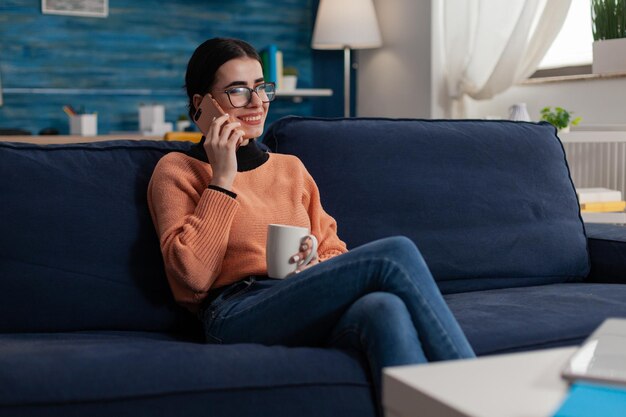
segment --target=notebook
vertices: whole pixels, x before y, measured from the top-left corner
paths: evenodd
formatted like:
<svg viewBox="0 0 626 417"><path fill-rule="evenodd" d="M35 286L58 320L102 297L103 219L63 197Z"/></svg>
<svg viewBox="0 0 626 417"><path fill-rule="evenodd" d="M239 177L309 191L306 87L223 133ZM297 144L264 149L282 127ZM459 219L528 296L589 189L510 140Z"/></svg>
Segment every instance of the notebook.
<svg viewBox="0 0 626 417"><path fill-rule="evenodd" d="M626 319L607 319L580 347L568 362L562 373L562 377L572 382L579 380L621 385L626 386Z"/></svg>

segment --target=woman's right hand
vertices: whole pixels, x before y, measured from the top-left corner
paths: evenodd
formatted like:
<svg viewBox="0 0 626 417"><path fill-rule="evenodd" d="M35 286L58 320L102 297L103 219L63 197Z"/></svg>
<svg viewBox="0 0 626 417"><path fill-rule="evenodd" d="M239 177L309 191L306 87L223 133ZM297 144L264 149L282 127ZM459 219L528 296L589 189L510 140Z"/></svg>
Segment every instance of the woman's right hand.
<svg viewBox="0 0 626 417"><path fill-rule="evenodd" d="M243 141L244 130L238 129L241 125L239 122L231 122L227 113L213 120L208 130L204 144L204 149L212 167L213 175L210 185L215 185L230 191L237 171L236 150Z"/></svg>

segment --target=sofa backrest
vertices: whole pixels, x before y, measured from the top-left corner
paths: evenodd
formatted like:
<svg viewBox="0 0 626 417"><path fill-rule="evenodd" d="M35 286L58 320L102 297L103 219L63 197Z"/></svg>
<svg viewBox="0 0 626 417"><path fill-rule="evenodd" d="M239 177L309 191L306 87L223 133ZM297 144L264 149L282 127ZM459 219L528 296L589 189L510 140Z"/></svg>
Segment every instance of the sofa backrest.
<svg viewBox="0 0 626 417"><path fill-rule="evenodd" d="M317 182L325 210L337 219L339 236L352 248L376 239L393 235L406 235L417 244L443 292L455 292L514 286L536 285L580 280L588 274L589 266L584 227L579 214L578 204L561 143L552 125L506 121L452 120L396 120L376 118L326 119L287 117L275 122L265 135L264 141L274 152L298 155Z"/></svg>
<svg viewBox="0 0 626 417"><path fill-rule="evenodd" d="M188 149L189 142L112 141L83 144L41 146L29 144L0 143L0 291L0 332L64 331L94 329L173 331L187 324L188 316L175 304L166 281L157 237L147 208L146 195L147 185L157 161L169 151Z"/></svg>

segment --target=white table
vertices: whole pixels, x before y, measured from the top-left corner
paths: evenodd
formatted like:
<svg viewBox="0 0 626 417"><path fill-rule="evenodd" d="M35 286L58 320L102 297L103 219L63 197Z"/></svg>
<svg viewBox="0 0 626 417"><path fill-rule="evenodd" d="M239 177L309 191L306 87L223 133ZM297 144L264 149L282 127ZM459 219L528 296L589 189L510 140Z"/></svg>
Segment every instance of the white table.
<svg viewBox="0 0 626 417"><path fill-rule="evenodd" d="M577 348L559 348L523 353L491 356L470 360L440 362L426 365L392 367L384 369L383 392L383 403L386 417L549 417L558 409L570 387L559 375L567 361Z"/></svg>

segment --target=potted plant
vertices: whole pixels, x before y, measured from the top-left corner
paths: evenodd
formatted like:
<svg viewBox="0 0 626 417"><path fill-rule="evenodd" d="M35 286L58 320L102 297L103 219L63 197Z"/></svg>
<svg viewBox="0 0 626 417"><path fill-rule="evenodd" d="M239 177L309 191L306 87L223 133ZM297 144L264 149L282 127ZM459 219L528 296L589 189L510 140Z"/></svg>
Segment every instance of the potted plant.
<svg viewBox="0 0 626 417"><path fill-rule="evenodd" d="M622 72L626 71L626 0L591 0L592 24L592 30L594 39L593 48L593 59L592 72L597 74L601 73Z"/></svg>
<svg viewBox="0 0 626 417"><path fill-rule="evenodd" d="M180 114L177 120L176 125L176 130L179 131L184 131L191 126L191 122L189 120L188 116L185 114Z"/></svg>
<svg viewBox="0 0 626 417"><path fill-rule="evenodd" d="M285 67L283 71L282 84L280 87L283 90L290 91L295 90L297 85L298 71L295 67Z"/></svg>
<svg viewBox="0 0 626 417"><path fill-rule="evenodd" d="M556 127L560 133L565 133L569 132L570 126L575 126L579 124L582 119L581 117L577 117L572 119L573 112L568 111L561 107L555 107L553 112L551 107L547 106L541 110L541 119L548 122Z"/></svg>

